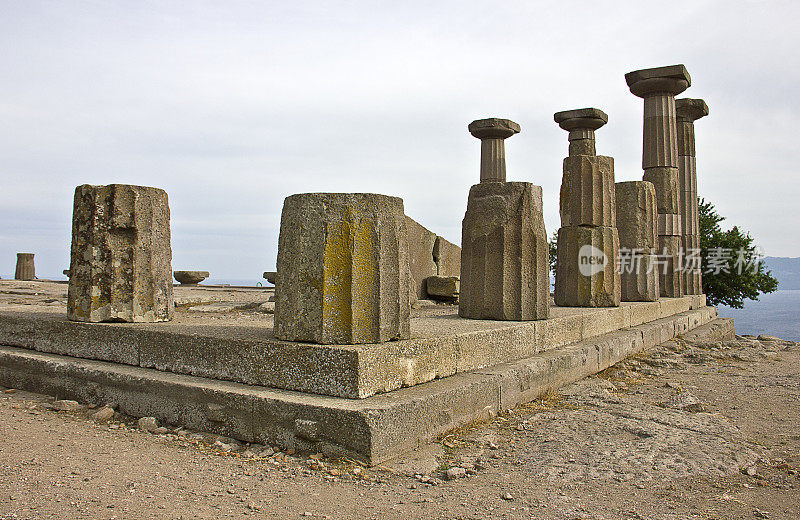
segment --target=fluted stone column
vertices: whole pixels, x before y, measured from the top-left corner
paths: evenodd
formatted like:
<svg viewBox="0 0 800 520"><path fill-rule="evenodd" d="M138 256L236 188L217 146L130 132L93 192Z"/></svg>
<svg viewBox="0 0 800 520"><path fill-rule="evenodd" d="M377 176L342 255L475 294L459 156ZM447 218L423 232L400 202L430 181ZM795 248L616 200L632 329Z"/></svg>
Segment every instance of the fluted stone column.
<svg viewBox="0 0 800 520"><path fill-rule="evenodd" d="M691 85L691 79L684 65L675 65L634 71L625 75L626 81L633 95L644 98L643 152L643 179L655 185L659 225L658 252L664 264L660 271L660 295L667 297L678 297L683 295L682 282L681 234L678 177L677 127L675 105L675 97Z"/></svg>
<svg viewBox="0 0 800 520"><path fill-rule="evenodd" d="M656 255L657 239L657 222L656 191L654 185L647 181L630 181L615 183L616 211L616 223L619 236L620 254L621 301L655 301L659 299L659 287L658 260Z"/></svg>
<svg viewBox="0 0 800 520"><path fill-rule="evenodd" d="M594 131L603 126L607 121L607 115L599 109L589 108L555 113L554 118L561 128L569 132L569 156L564 159L560 201L561 227L558 232L556 273L555 278L555 303L559 306L598 307L618 306L620 302L620 277L617 268L619 241L615 220L614 165L613 158L596 155Z"/></svg>
<svg viewBox="0 0 800 520"><path fill-rule="evenodd" d="M17 259L15 273L15 280L34 280L35 278L34 253L17 253Z"/></svg>
<svg viewBox="0 0 800 520"><path fill-rule="evenodd" d="M465 216L462 223L462 237L459 315L466 318L522 321L544 319L549 316L549 276L547 235L543 219L541 187L525 182L505 182L505 160L502 140L520 131L519 125L508 120L494 118L475 121L468 126L471 135L482 139L481 168L481 183L471 187Z"/></svg>
<svg viewBox="0 0 800 520"><path fill-rule="evenodd" d="M275 322L274 333L278 339L326 344L353 344L376 343L408 338L410 334L410 277L406 223L402 199L385 195L361 193L306 193L289 196L285 200L281 220L277 261Z"/></svg>
<svg viewBox="0 0 800 520"><path fill-rule="evenodd" d="M75 189L67 315L69 320L87 322L157 322L171 320L174 312L168 197L165 191L157 188L119 184L104 186L81 185Z"/></svg>
<svg viewBox="0 0 800 520"><path fill-rule="evenodd" d="M677 130L677 139L679 162L679 203L681 212L682 244L684 255L683 285L685 294L702 294L702 271L698 261L699 255L699 219L695 143L694 121L708 115L709 111L707 104L701 99L684 98L676 100Z"/></svg>

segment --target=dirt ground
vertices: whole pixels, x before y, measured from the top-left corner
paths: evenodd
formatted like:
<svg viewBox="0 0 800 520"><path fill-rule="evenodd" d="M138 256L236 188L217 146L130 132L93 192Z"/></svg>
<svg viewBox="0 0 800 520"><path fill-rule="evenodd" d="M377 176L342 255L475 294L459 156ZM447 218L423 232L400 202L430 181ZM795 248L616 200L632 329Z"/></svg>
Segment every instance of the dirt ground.
<svg viewBox="0 0 800 520"><path fill-rule="evenodd" d="M499 518L552 519L800 519L800 347L796 343L740 337L736 341L688 344L678 339L489 422L460 430L401 459L376 468L364 468L348 461L331 461L309 454L272 453L273 449L175 428L148 433L137 428L136 419L115 415L108 423L92 419L93 409L54 411L53 397L0 388L0 519L259 518L399 519L422 518L465 519Z"/></svg>

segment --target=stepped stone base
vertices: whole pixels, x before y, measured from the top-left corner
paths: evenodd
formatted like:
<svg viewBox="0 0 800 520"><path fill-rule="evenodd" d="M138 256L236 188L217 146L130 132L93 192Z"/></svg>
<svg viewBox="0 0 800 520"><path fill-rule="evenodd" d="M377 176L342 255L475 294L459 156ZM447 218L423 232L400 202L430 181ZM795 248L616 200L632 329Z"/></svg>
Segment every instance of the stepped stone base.
<svg viewBox="0 0 800 520"><path fill-rule="evenodd" d="M397 456L449 430L474 421L485 420L502 411L532 400L546 392L602 370L635 353L681 335L719 339L733 335L733 319L716 319L716 308L702 307L556 348L522 359L359 400L314 395L179 374L103 361L81 359L16 347L0 346L0 384L94 404L116 403L120 412L135 416L154 416L163 422L221 434L249 442L257 442L334 456L347 456L373 465ZM664 305L679 310L681 300Z"/></svg>
<svg viewBox="0 0 800 520"><path fill-rule="evenodd" d="M87 324L67 321L62 313L0 311L0 344L75 357L94 359L190 375L311 393L358 399L517 359L623 328L635 326L705 305L705 296L625 304L621 307L594 309L552 307L550 320L517 322L459 319L453 306L446 314L411 319L411 340L361 345L324 345L275 340L270 314L254 321L231 316L210 318L193 316L190 311L176 310L174 322L159 324Z"/></svg>

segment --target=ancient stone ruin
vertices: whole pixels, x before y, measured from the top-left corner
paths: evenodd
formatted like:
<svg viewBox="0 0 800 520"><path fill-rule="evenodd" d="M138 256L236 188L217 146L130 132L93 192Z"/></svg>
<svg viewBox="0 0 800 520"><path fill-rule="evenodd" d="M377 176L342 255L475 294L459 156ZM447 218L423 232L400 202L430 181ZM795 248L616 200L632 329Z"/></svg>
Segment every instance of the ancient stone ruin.
<svg viewBox="0 0 800 520"><path fill-rule="evenodd" d="M558 306L581 307L606 307L620 305L620 279L617 270L617 258L619 243L615 219L614 165L613 158L596 155L595 131L604 125L608 119L605 113L595 107L555 113L554 118L561 128L569 132L569 156L564 159L560 201L561 227L558 232L556 273L555 278L555 302Z"/></svg>
<svg viewBox="0 0 800 520"><path fill-rule="evenodd" d="M35 278L34 253L17 253L17 259L14 279L19 280L34 280Z"/></svg>
<svg viewBox="0 0 800 520"><path fill-rule="evenodd" d="M677 130L677 139L679 162L679 173L678 192L681 215L682 241L684 269L682 273L684 294L702 294L702 274L699 260L700 240L695 142L694 121L708 115L709 111L707 104L701 99L695 99L686 98L676 100Z"/></svg>
<svg viewBox="0 0 800 520"><path fill-rule="evenodd" d="M307 193L286 197L282 213L277 262L275 321L275 334L279 339L327 344L379 343L409 337L410 281L405 217L402 199L384 195L356 193Z"/></svg>
<svg viewBox="0 0 800 520"><path fill-rule="evenodd" d="M645 180L615 183L613 158L596 154L595 133L609 118L596 107L559 112L553 118L569 135L569 155L563 161L554 307L550 306L548 242L542 211L542 188L529 182L507 182L504 140L521 130L512 120L492 118L473 121L467 128L481 143L480 183L471 186L462 225L462 250L405 215L402 198L368 193L303 193L284 199L276 269L263 276L277 287L226 288L192 288L209 274L205 271L171 271L168 194L156 188L118 184L76 187L66 319L52 312L58 301L20 311L5 303L0 311L0 384L39 391L98 405L116 403L119 412L273 446L378 464L464 424L487 419L570 382L598 372L631 355L697 329L699 334L733 335L732 321L718 320L716 309L707 306L701 292L699 270L680 276L681 251L698 243L697 198L693 121L708 113L702 100L674 100L690 83L684 66L672 66L633 72L625 76L632 92L645 99L643 168ZM33 279L33 254L19 253L17 278ZM174 311L172 274L184 287L175 288L182 303ZM208 310L193 302L214 298Z"/></svg>
<svg viewBox="0 0 800 520"><path fill-rule="evenodd" d="M207 271L193 271L182 270L178 271L174 271L173 273L175 280L179 282L182 285L196 285L204 280L209 277L210 273Z"/></svg>
<svg viewBox="0 0 800 520"><path fill-rule="evenodd" d="M68 320L94 322L120 321L125 322L154 322L171 320L174 313L168 196L165 191L157 188L119 184L104 186L82 185L76 188L74 198L70 274L67 310Z"/></svg>
<svg viewBox="0 0 800 520"><path fill-rule="evenodd" d="M510 120L492 118L473 121L468 127L471 134L481 140L481 152L480 183L471 187L465 216L462 223L462 242L459 311L461 317L477 319L512 320L536 320L548 318L549 312L548 245L542 210L542 188L526 182L506 182L504 140L520 131L519 125Z"/></svg>
<svg viewBox="0 0 800 520"><path fill-rule="evenodd" d="M691 77L683 64L632 71L624 76L632 94L644 98L643 153L642 165L644 170L643 180L652 182L655 186L658 215L658 253L663 264L659 270L659 284L661 296L678 297L683 294L682 284L681 223L679 203L677 125L675 105L675 96L686 90L691 84Z"/></svg>
<svg viewBox="0 0 800 520"><path fill-rule="evenodd" d="M619 238L620 250L619 265L622 301L657 301L660 295L659 287L658 260L656 253L657 243L657 220L656 193L654 185L647 181L629 181L615 183L616 211L616 222Z"/></svg>

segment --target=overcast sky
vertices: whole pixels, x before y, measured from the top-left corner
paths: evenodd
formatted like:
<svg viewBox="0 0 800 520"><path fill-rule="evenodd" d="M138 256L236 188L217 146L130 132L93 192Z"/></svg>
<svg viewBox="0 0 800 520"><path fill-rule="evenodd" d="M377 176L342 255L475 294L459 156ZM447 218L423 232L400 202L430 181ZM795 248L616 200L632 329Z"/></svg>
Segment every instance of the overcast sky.
<svg viewBox="0 0 800 520"><path fill-rule="evenodd" d="M169 192L174 269L208 269L216 279L258 279L264 270L274 270L283 198L298 192L376 192L403 197L407 214L457 244L469 187L478 181L480 142L467 133L467 124L477 118L504 117L520 123L522 132L506 141L509 180L529 181L543 187L547 233L557 230L561 161L567 153L567 134L552 121L555 111L592 106L608 112L609 124L597 132L598 153L615 157L617 181L641 179L642 100L629 93L623 75L635 69L684 63L694 83L682 96L706 99L712 114L696 123L699 192L733 223L751 232L769 256L800 256L800 177L797 170L800 67L800 1L549 2L327 2L1 1L0 17L0 277L13 277L17 251L34 252L39 277L59 277L68 266L73 192L78 184L128 183L160 187Z"/></svg>

